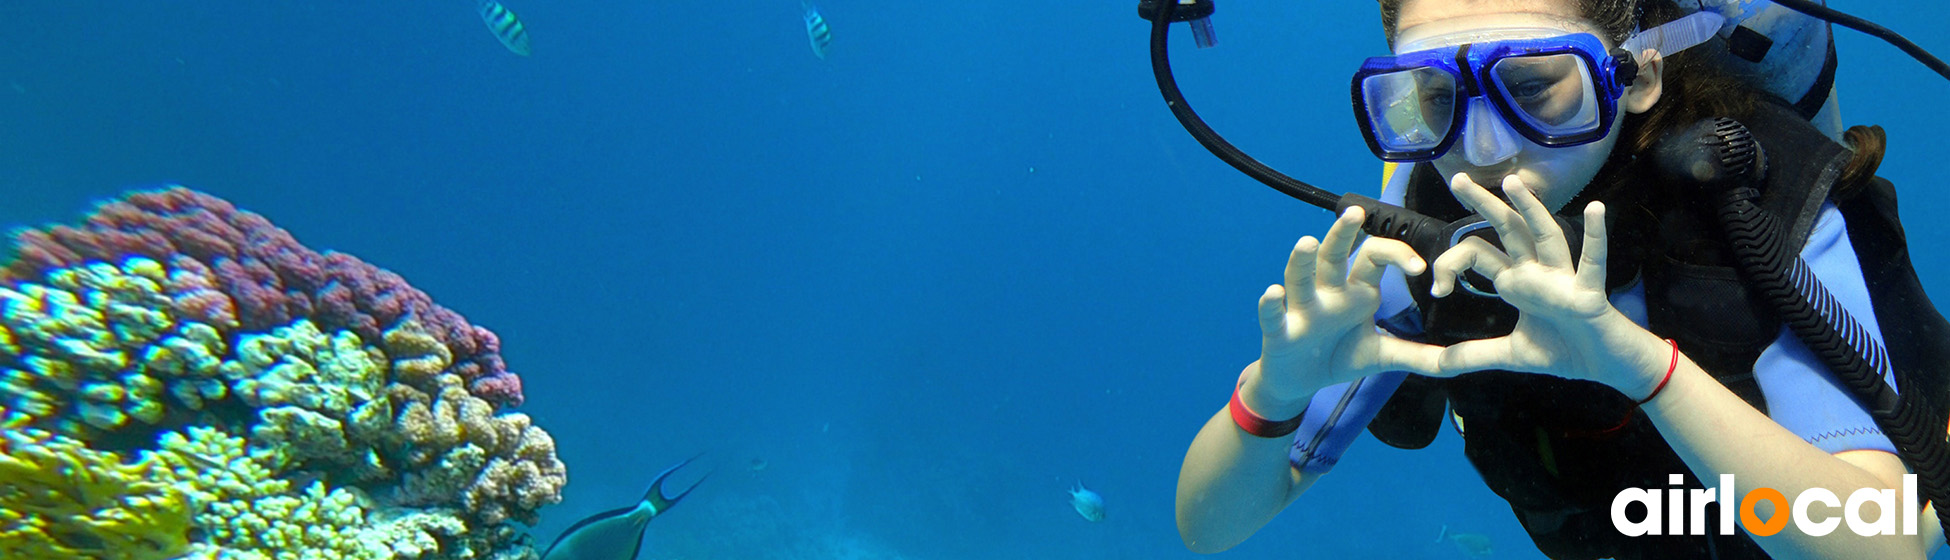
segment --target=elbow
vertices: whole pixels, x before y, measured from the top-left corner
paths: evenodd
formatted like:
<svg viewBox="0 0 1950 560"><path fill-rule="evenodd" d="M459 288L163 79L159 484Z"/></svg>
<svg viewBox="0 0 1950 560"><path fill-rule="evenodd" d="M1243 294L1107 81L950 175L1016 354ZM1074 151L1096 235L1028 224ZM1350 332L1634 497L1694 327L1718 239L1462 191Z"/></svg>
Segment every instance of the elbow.
<svg viewBox="0 0 1950 560"><path fill-rule="evenodd" d="M1187 524L1182 518L1179 523L1179 533L1187 549L1198 554L1213 554L1225 551L1236 545L1237 541L1216 538L1212 535L1196 530L1193 525Z"/></svg>
<svg viewBox="0 0 1950 560"><path fill-rule="evenodd" d="M1201 512L1195 503L1188 503L1181 499L1176 507L1176 523L1181 539L1189 550L1198 554L1212 554L1226 551L1244 541L1251 533L1237 534L1237 523L1227 523L1212 511Z"/></svg>

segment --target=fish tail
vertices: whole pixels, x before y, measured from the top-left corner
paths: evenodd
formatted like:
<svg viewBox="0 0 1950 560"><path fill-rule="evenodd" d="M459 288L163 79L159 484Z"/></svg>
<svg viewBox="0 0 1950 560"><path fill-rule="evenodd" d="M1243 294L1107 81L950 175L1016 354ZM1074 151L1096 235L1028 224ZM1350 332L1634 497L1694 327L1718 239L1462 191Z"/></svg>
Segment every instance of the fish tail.
<svg viewBox="0 0 1950 560"><path fill-rule="evenodd" d="M1441 530L1434 542L1441 543L1446 536L1446 532L1447 528L1446 524L1443 524Z"/></svg>
<svg viewBox="0 0 1950 560"><path fill-rule="evenodd" d="M708 472L695 482L674 496L669 496L663 491L664 485L671 474L700 457L701 453L671 466L659 473L647 491L643 499L651 505L652 516L659 515L663 513L680 501L697 488L712 473Z"/></svg>

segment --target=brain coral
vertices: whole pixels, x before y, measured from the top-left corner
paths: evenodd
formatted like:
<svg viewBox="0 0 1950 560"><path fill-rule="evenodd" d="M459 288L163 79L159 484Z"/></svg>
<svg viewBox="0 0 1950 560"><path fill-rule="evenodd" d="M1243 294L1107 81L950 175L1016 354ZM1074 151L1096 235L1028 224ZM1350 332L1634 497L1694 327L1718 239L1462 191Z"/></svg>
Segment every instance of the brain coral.
<svg viewBox="0 0 1950 560"><path fill-rule="evenodd" d="M102 472L103 481L139 476L185 492L163 495L155 484L121 483L90 495L94 499L121 497L121 503L144 524L84 522L101 557L393 559L530 558L532 543L513 523L535 523L538 508L558 501L567 476L549 434L509 408L521 404L521 382L503 363L496 335L443 307L396 275L344 254L314 252L262 217L210 196L179 187L136 194L102 205L82 224L17 232L12 260L0 262L0 403L10 455L23 454L0 483L0 502L33 490L11 479L46 472ZM52 551L73 550L76 531L42 518L0 517L0 549L15 551L8 558L68 557ZM44 492L36 511L107 511ZM59 487L59 480L37 474L29 483Z"/></svg>

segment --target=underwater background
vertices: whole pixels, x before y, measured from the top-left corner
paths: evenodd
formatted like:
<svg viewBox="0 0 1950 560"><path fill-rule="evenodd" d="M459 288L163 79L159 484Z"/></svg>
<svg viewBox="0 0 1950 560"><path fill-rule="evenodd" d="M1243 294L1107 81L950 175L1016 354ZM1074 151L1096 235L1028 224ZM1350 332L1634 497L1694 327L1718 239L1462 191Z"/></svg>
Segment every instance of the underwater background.
<svg viewBox="0 0 1950 560"><path fill-rule="evenodd" d="M76 222L93 204L134 188L181 183L262 214L312 248L345 252L400 274L439 303L500 334L502 355L525 382L524 412L553 435L570 483L532 532L543 546L580 517L634 503L659 469L701 452L678 486L712 471L694 495L649 526L643 559L1190 558L1173 525L1172 496L1184 449L1258 349L1252 302L1279 274L1294 239L1324 232L1331 216L1252 182L1209 155L1178 126L1161 102L1146 59L1147 25L1126 1L1004 4L830 0L819 5L834 38L829 54L815 57L796 1L622 2L508 0L534 40L532 57L511 54L483 27L474 2L168 2L8 0L0 14L0 227ZM1202 115L1232 142L1289 175L1335 190L1378 191L1379 168L1350 119L1346 79L1363 58L1386 51L1372 2L1231 2L1218 6L1219 49L1192 51L1183 26L1173 29L1178 80ZM1219 558L1469 558L1443 531L1487 537L1497 558L1540 558L1504 504L1479 483L1448 429L1430 449L1401 452L1363 436L1331 476L1264 530ZM1879 173L1897 184L1918 271L1939 302L1950 298L1950 200L1941 171L1950 84L1880 40L1837 29L1843 122L1886 126L1890 148ZM1837 1L1831 5L1890 27L1941 55L1950 54L1950 3ZM1090 524L1071 510L1066 492L1079 481L1105 497L1108 519Z"/></svg>

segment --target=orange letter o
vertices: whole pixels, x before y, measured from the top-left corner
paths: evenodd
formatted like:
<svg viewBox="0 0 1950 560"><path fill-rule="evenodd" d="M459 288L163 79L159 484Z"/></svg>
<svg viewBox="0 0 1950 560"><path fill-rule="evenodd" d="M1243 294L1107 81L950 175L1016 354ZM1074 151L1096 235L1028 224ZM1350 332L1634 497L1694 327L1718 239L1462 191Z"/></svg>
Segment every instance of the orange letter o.
<svg viewBox="0 0 1950 560"><path fill-rule="evenodd" d="M1784 529L1788 521L1788 503L1784 495L1779 491L1771 488L1763 487L1751 491L1743 498L1740 507L1740 523L1753 535L1761 537L1772 536ZM1755 503L1762 500L1772 501L1777 505L1774 514L1767 522L1761 522L1755 512Z"/></svg>

